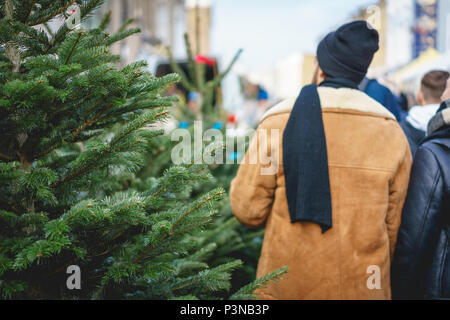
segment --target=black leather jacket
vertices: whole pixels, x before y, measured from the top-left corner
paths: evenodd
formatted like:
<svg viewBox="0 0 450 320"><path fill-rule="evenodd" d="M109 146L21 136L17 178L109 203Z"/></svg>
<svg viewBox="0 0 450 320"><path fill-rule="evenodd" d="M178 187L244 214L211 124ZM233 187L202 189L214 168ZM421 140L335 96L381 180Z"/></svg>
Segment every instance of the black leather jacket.
<svg viewBox="0 0 450 320"><path fill-rule="evenodd" d="M407 199L403 210L402 221L398 235L398 239L392 266L392 294L394 299L450 299L450 143L450 123L447 123L450 115L450 108L445 109L444 103L441 107L442 111L433 118L429 125L434 124L435 131L429 132L430 136L418 149L414 159ZM439 121L443 124L436 130L436 125Z"/></svg>
<svg viewBox="0 0 450 320"><path fill-rule="evenodd" d="M426 135L424 131L417 129L410 124L407 120L408 119L405 119L399 123L405 134L409 143L412 156L414 157L418 147L420 146L421 142L425 139Z"/></svg>

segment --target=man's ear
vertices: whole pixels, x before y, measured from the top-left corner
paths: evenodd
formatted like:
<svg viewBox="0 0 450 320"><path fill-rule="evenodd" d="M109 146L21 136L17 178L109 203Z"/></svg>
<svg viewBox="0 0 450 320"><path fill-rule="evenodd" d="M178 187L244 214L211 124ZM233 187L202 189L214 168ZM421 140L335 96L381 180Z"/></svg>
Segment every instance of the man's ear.
<svg viewBox="0 0 450 320"><path fill-rule="evenodd" d="M317 86L318 82L318 76L319 70L317 62L316 63L313 76L312 79L311 84L316 84Z"/></svg>
<svg viewBox="0 0 450 320"><path fill-rule="evenodd" d="M322 83L325 80L326 76L326 75L320 67L317 61L316 62L316 66L312 81L312 84L314 84L318 85Z"/></svg>
<svg viewBox="0 0 450 320"><path fill-rule="evenodd" d="M317 66L316 77L316 84L318 85L320 84L325 80L326 76L326 75L320 67L321 66Z"/></svg>
<svg viewBox="0 0 450 320"><path fill-rule="evenodd" d="M426 105L425 100L423 95L422 90L419 90L417 97L418 104L421 106L425 106Z"/></svg>
<svg viewBox="0 0 450 320"><path fill-rule="evenodd" d="M320 67L319 68L319 78L321 81L319 82L323 82L325 80L326 76L326 75Z"/></svg>

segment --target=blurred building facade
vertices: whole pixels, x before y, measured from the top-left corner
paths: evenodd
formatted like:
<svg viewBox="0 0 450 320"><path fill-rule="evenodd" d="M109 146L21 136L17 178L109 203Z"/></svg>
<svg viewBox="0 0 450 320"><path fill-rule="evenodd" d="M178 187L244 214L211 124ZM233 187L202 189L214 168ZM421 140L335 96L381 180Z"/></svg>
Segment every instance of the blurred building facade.
<svg viewBox="0 0 450 320"><path fill-rule="evenodd" d="M402 91L413 92L424 73L434 68L446 69L450 68L450 60L447 64L450 48L450 0L379 0L373 5L359 10L353 15L353 19L362 19L371 23L380 32L380 49L375 56L368 75L377 78L396 92Z"/></svg>
<svg viewBox="0 0 450 320"><path fill-rule="evenodd" d="M372 24L380 32L380 49L375 56L371 67L376 71L384 72L404 66L431 48L437 50L443 54L449 51L450 47L450 0L379 0L373 5L359 10L352 18L366 20Z"/></svg>
<svg viewBox="0 0 450 320"><path fill-rule="evenodd" d="M420 80L425 73L433 69L450 69L450 1L446 0L388 0L390 8L388 23L388 32L387 36L390 43L390 52L388 53L387 70L389 74L394 80L397 86L403 91L414 93L417 89Z"/></svg>
<svg viewBox="0 0 450 320"><path fill-rule="evenodd" d="M450 52L450 1L446 0L440 0L438 6L438 19L437 42L437 48L440 52L444 52L446 53Z"/></svg>
<svg viewBox="0 0 450 320"><path fill-rule="evenodd" d="M186 0L186 9L187 31L191 44L193 52L197 54L208 56L210 55L211 12L211 0Z"/></svg>
<svg viewBox="0 0 450 320"><path fill-rule="evenodd" d="M438 8L439 0L416 0L414 3L414 21L413 36L414 40L413 45L413 58L417 58L424 52L431 48L433 49L437 49L438 16Z"/></svg>
<svg viewBox="0 0 450 320"><path fill-rule="evenodd" d="M414 4L413 0L388 0L386 3L386 30L389 31L385 33L386 45L386 59L385 64L387 71L392 70L407 64L413 59L413 49L412 51L413 41L414 11Z"/></svg>
<svg viewBox="0 0 450 320"><path fill-rule="evenodd" d="M316 65L316 60L315 55L311 54L298 53L294 53L282 59L278 60L273 67L250 73L249 80L253 83L261 85L270 92L273 102L283 99L291 98L297 96L303 86L311 83L314 73Z"/></svg>
<svg viewBox="0 0 450 320"><path fill-rule="evenodd" d="M365 20L369 22L379 33L380 37L379 49L375 55L372 62L371 67L372 71L377 73L385 68L387 59L386 55L387 47L387 24L388 19L387 8L387 4L386 0L380 0L374 5L373 5L359 9L355 15L353 16L353 20Z"/></svg>
<svg viewBox="0 0 450 320"><path fill-rule="evenodd" d="M450 49L450 0L378 0L373 5L357 10L351 18L367 20L380 32L380 48L375 56L369 73L369 77L378 77L388 81L395 81L399 87L408 73L408 87L412 88L411 81L414 77L420 78L420 71L412 72L410 66L413 61L414 70L425 70L429 61L440 55L448 57ZM142 28L142 33L131 37L115 45L114 52L123 56L125 63L143 59L149 62L150 66L154 66L166 56L165 47L170 46L175 57L179 59L185 58L184 33L188 33L193 53L210 56L211 12L212 0L107 0L99 15L111 10L112 14L111 32L117 30L127 18L135 18L134 26ZM296 53L281 60L266 70L250 75L254 82L263 85L276 100L296 95L302 86L310 82L315 64L313 55ZM423 59L416 61L423 53L427 53ZM417 67L419 63L426 66ZM437 55L431 50L436 50Z"/></svg>
<svg viewBox="0 0 450 320"><path fill-rule="evenodd" d="M276 72L275 77L275 85L274 90L277 96L282 99L290 98L298 95L302 87L311 83L315 69L315 56L310 54L297 53L277 62L275 68Z"/></svg>
<svg viewBox="0 0 450 320"><path fill-rule="evenodd" d="M129 63L138 59L152 60L157 56L166 56L165 48L169 46L176 58L185 58L184 34L187 32L190 36L191 45L195 54L209 55L209 42L211 23L210 13L211 9L210 0L107 0L98 14L98 18L110 10L112 15L110 28L112 32L116 31L128 18L135 19L131 26L141 28L142 32L128 38L114 46L113 51L117 54L121 54L124 58L124 63Z"/></svg>

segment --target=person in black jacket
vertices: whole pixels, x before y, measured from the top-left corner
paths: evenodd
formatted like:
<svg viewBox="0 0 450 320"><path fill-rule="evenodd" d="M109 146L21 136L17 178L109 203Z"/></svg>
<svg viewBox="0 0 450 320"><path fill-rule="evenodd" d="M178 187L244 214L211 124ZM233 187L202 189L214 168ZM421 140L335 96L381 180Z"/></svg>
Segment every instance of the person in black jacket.
<svg viewBox="0 0 450 320"><path fill-rule="evenodd" d="M450 79L443 97L443 101L436 115L430 120L428 128L428 135L423 144L419 147L415 156L407 199L403 210L402 221L398 235L398 240L392 266L392 294L394 299L450 299Z"/></svg>

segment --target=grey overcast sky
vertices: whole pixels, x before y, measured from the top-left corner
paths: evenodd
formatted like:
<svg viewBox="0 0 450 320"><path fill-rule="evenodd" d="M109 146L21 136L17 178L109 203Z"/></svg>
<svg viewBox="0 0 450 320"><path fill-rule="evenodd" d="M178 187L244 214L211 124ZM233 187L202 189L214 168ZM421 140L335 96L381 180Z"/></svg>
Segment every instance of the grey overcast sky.
<svg viewBox="0 0 450 320"><path fill-rule="evenodd" d="M212 19L212 54L228 61L239 48L243 48L244 52L240 60L240 64L250 71L256 71L272 65L278 60L296 52L314 53L319 39L332 29L345 22L360 8L364 8L376 2L375 0L214 0Z"/></svg>

